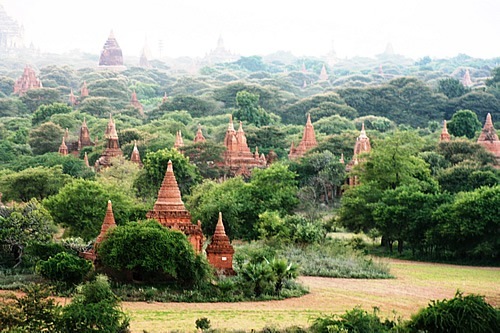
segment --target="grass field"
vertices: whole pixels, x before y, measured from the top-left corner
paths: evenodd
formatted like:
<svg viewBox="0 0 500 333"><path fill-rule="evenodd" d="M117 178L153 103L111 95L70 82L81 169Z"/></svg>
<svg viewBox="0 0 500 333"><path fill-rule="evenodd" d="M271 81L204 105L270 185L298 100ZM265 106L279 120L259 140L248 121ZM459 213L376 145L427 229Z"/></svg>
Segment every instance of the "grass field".
<svg viewBox="0 0 500 333"><path fill-rule="evenodd" d="M333 313L342 313L358 305L369 311L374 307L378 307L382 316L392 318L398 316L405 319L422 307L426 306L431 299L452 298L458 289L466 294L473 293L484 295L489 303L496 307L500 307L500 268L491 268L449 265L393 260L389 260L391 272L396 278L387 280L339 279L312 277L300 277L301 282L311 290L308 295L298 298L280 301L233 303L123 303L123 308L131 317L131 332L145 332L154 333L178 331L183 332L195 332L195 320L203 316L210 319L212 328L235 330L261 329L265 326L284 327L295 325L310 326L310 318Z"/></svg>

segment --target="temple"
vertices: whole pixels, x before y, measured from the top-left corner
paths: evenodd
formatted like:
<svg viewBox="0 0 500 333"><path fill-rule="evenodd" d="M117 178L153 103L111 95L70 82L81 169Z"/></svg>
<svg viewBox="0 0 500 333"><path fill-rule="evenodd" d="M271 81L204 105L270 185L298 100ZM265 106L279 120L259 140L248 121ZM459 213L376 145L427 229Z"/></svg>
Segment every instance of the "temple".
<svg viewBox="0 0 500 333"><path fill-rule="evenodd" d="M218 273L225 275L234 275L235 273L233 266L233 259L234 249L230 243L229 239L225 232L225 230L222 219L222 214L223 213L219 212L219 216L215 231L210 244L206 248L207 259L210 264L216 269Z"/></svg>
<svg viewBox="0 0 500 333"><path fill-rule="evenodd" d="M371 149L370 139L367 137L364 125L362 122L362 127L359 135L356 140L354 148L354 153L352 159L346 166L346 172L349 173L353 169L355 165L359 164L360 160L360 155L366 153L370 153ZM350 186L354 186L359 184L358 176L354 176L350 175L347 180L347 184ZM343 160L343 154L342 157Z"/></svg>
<svg viewBox="0 0 500 333"><path fill-rule="evenodd" d="M66 144L65 143L65 136L63 136L61 145L59 147L58 152L59 154L64 156L68 155L68 148Z"/></svg>
<svg viewBox="0 0 500 333"><path fill-rule="evenodd" d="M485 149L496 157L497 167L500 167L500 141L493 124L491 115L492 114L488 113L486 119L486 120L481 133L477 141L477 143L484 147Z"/></svg>
<svg viewBox="0 0 500 333"><path fill-rule="evenodd" d="M224 142L226 149L223 154L223 162L221 166L226 168L230 175L236 175L250 176L251 170L256 167L262 168L266 167L266 160L256 156L256 155L251 152L247 144L247 140L242 126L242 122L240 122L238 131L235 131L233 124L232 116L231 115Z"/></svg>
<svg viewBox="0 0 500 333"><path fill-rule="evenodd" d="M140 167L144 166L141 160L139 151L137 147L136 141L134 141L134 146L130 159L131 162L135 163Z"/></svg>
<svg viewBox="0 0 500 333"><path fill-rule="evenodd" d="M138 109L140 114L143 115L144 115L143 107L142 105L137 98L137 95L135 91L133 91L131 98L130 104L135 108Z"/></svg>
<svg viewBox="0 0 500 333"><path fill-rule="evenodd" d="M78 157L82 148L89 146L93 146L96 144L91 140L89 130L86 123L85 117L80 128L78 137L77 141L70 142L66 142L69 137L69 133L67 128L64 135L63 142L59 148L59 153L66 156L69 152L73 155ZM66 149L63 148L66 147Z"/></svg>
<svg viewBox="0 0 500 333"><path fill-rule="evenodd" d="M178 230L184 233L193 247L196 253L201 253L203 244L203 235L200 221L196 224L191 223L191 214L187 211L181 198L180 192L173 170L172 162L169 160L166 172L158 193L158 197L153 209L146 214L147 219L156 219L161 225L174 230Z"/></svg>
<svg viewBox="0 0 500 333"><path fill-rule="evenodd" d="M119 145L117 132L116 131L116 127L111 115L110 113L110 117L105 133L105 139L107 140L106 147L100 158L95 162L95 170L98 171L102 168L112 166L111 159L115 157L120 157L124 155Z"/></svg>
<svg viewBox="0 0 500 333"><path fill-rule="evenodd" d="M217 47L206 55L203 60L207 63L211 64L224 63L236 61L240 58L238 55L235 55L225 48L224 43L222 36L220 36L217 43Z"/></svg>
<svg viewBox="0 0 500 333"><path fill-rule="evenodd" d="M152 67L149 61L149 60L151 57L151 52L148 44L146 39L143 47L141 51L140 59L139 60L139 66L145 68L150 68Z"/></svg>
<svg viewBox="0 0 500 333"><path fill-rule="evenodd" d="M184 145L184 144L181 131L179 129L176 133L176 138L173 147L177 149L183 147Z"/></svg>
<svg viewBox="0 0 500 333"><path fill-rule="evenodd" d="M447 125L447 121L445 120L444 119L442 131L440 135L440 142L449 142L451 139L451 137L449 133L448 134Z"/></svg>
<svg viewBox="0 0 500 333"><path fill-rule="evenodd" d="M116 226L114 215L112 208L112 204L110 200L108 200L106 213L105 214L104 220L102 224L100 233L97 237L94 243L92 248L88 251L81 253L81 256L89 260L95 261L97 257L98 247L104 240L108 231Z"/></svg>
<svg viewBox="0 0 500 333"><path fill-rule="evenodd" d="M204 136L203 137L202 129L200 124L198 124L198 127L197 132L194 139L194 143L203 142L207 141L206 140Z"/></svg>
<svg viewBox="0 0 500 333"><path fill-rule="evenodd" d="M473 84L470 75L469 69L466 69L465 73L462 79L462 84L466 87L471 87Z"/></svg>
<svg viewBox="0 0 500 333"><path fill-rule="evenodd" d="M33 89L42 88L42 83L37 77L35 72L30 66L26 65L23 72L22 76L18 79L16 81L14 85L14 94L21 96L25 94L29 90Z"/></svg>
<svg viewBox="0 0 500 333"><path fill-rule="evenodd" d="M8 15L3 6L0 3L0 54L7 54L13 51L24 48L24 28L17 23L12 17Z"/></svg>
<svg viewBox="0 0 500 333"><path fill-rule="evenodd" d="M326 70L326 66L323 64L319 77L319 80L322 81L327 81L328 79L328 75Z"/></svg>
<svg viewBox="0 0 500 333"><path fill-rule="evenodd" d="M84 81L82 86L80 94L81 98L89 96L89 91L87 87L86 81Z"/></svg>
<svg viewBox="0 0 500 333"><path fill-rule="evenodd" d="M288 155L289 159L296 159L302 157L308 151L314 148L318 145L316 140L315 135L314 129L310 118L310 114L308 114L306 123L302 139L299 145L296 148L293 142L292 143L289 154Z"/></svg>
<svg viewBox="0 0 500 333"><path fill-rule="evenodd" d="M103 47L99 60L99 67L105 69L124 70L125 68L124 64L123 59L122 51L114 35L113 31L111 31L109 36Z"/></svg>

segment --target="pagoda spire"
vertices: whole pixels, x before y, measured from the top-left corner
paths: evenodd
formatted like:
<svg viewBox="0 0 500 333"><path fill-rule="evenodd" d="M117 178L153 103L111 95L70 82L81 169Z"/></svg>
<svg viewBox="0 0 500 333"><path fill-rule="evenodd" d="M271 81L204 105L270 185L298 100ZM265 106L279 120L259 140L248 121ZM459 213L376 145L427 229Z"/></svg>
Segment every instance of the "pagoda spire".
<svg viewBox="0 0 500 333"><path fill-rule="evenodd" d="M313 125L312 124L310 116L308 112L307 117L306 125L305 125L302 139L298 146L295 148L292 142L292 146L290 149L289 158L292 159L301 157L309 150L314 148L318 145L316 139Z"/></svg>
<svg viewBox="0 0 500 333"><path fill-rule="evenodd" d="M63 135L62 140L62 142L60 146L58 151L59 153L60 154L64 156L68 155L68 148L66 144L65 143L65 138Z"/></svg>
<svg viewBox="0 0 500 333"><path fill-rule="evenodd" d="M181 130L178 130L176 133L176 137L174 145L174 148L179 148L184 146L184 144L182 136Z"/></svg>
<svg viewBox="0 0 500 333"><path fill-rule="evenodd" d="M497 162L497 166L500 165L500 141L493 124L492 118L490 113L488 113L486 119L484 126L478 139L477 143L481 145L488 151L496 157Z"/></svg>
<svg viewBox="0 0 500 333"><path fill-rule="evenodd" d="M81 97L86 97L90 94L89 93L87 86L86 81L84 81L81 89L80 96Z"/></svg>
<svg viewBox="0 0 500 333"><path fill-rule="evenodd" d="M220 211L219 214L218 221L210 244L206 247L207 259L210 264L216 268L218 272L227 275L234 275L235 273L232 266L233 259L234 249L230 243L228 236L226 234L225 229L222 218L222 214Z"/></svg>
<svg viewBox="0 0 500 333"><path fill-rule="evenodd" d="M134 147L131 156L130 161L135 163L142 167L143 164L140 158L140 155L139 150L138 150L136 141L134 139Z"/></svg>
<svg viewBox="0 0 500 333"><path fill-rule="evenodd" d="M84 162L86 166L87 167L91 168L90 167L90 166L87 153L86 151L84 154Z"/></svg>
<svg viewBox="0 0 500 333"><path fill-rule="evenodd" d="M178 211L187 211L181 198L181 194L173 170L172 161L168 160L167 169L162 183L158 193L158 197L153 209L155 211L163 210Z"/></svg>
<svg viewBox="0 0 500 333"><path fill-rule="evenodd" d="M205 142L206 140L204 136L203 135L202 131L201 124L198 124L198 127L196 135L194 139L194 141L195 143L200 142Z"/></svg>
<svg viewBox="0 0 500 333"><path fill-rule="evenodd" d="M320 81L327 81L328 79L328 75L327 73L325 64L323 64L319 77Z"/></svg>
<svg viewBox="0 0 500 333"><path fill-rule="evenodd" d="M97 248L99 245L104 239L108 230L112 228L116 227L116 224L113 211L112 206L111 200L108 200L106 213L104 219L103 223L101 227L101 231L97 238L95 242L94 248Z"/></svg>
<svg viewBox="0 0 500 333"><path fill-rule="evenodd" d="M163 98L162 99L162 103L165 103L168 99L167 93L165 91Z"/></svg>
<svg viewBox="0 0 500 333"><path fill-rule="evenodd" d="M73 106L77 104L77 100L76 97L73 92L73 88L72 90L71 88L69 97L69 101L71 105L72 106Z"/></svg>
<svg viewBox="0 0 500 333"><path fill-rule="evenodd" d="M345 164L344 154L342 153L341 152L341 156L339 161L341 164Z"/></svg>
<svg viewBox="0 0 500 333"><path fill-rule="evenodd" d="M443 122L443 126L442 131L440 135L440 142L449 142L451 138L450 134L448 133L447 126L447 122L445 119Z"/></svg>

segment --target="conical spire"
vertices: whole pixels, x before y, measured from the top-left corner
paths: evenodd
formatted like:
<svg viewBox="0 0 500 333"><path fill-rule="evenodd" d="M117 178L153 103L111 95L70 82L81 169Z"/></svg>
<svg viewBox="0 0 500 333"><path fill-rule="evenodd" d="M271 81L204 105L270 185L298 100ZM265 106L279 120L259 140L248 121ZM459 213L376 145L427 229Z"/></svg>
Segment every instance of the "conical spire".
<svg viewBox="0 0 500 333"><path fill-rule="evenodd" d="M62 140L62 142L59 148L59 151L58 149L59 154L64 155L62 156L68 155L68 148L65 143L65 138L63 135Z"/></svg>
<svg viewBox="0 0 500 333"><path fill-rule="evenodd" d="M233 123L233 119L231 114L230 116L228 128L228 131L235 131Z"/></svg>
<svg viewBox="0 0 500 333"><path fill-rule="evenodd" d="M184 147L184 144L182 136L181 130L178 130L176 133L176 138L174 144L174 148Z"/></svg>
<svg viewBox="0 0 500 333"><path fill-rule="evenodd" d="M163 98L162 99L162 103L165 103L168 99L167 93L165 91Z"/></svg>
<svg viewBox="0 0 500 333"><path fill-rule="evenodd" d="M111 200L108 200L107 208L103 223L101 227L101 231L96 240L95 245L96 246L100 244L104 239L107 231L111 228L116 227L116 226Z"/></svg>
<svg viewBox="0 0 500 333"><path fill-rule="evenodd" d="M70 90L69 101L72 106L74 106L75 105L77 101L76 97L73 92L73 89Z"/></svg>
<svg viewBox="0 0 500 333"><path fill-rule="evenodd" d="M327 73L325 64L323 64L319 77L320 81L324 81L328 80L328 75Z"/></svg>
<svg viewBox="0 0 500 333"><path fill-rule="evenodd" d="M83 83L83 85L81 89L80 96L82 97L86 97L90 94L89 93L86 82L85 80Z"/></svg>
<svg viewBox="0 0 500 333"><path fill-rule="evenodd" d="M366 132L365 129L365 125L363 121L362 126L360 133L359 138L367 138Z"/></svg>
<svg viewBox="0 0 500 333"><path fill-rule="evenodd" d="M90 166L89 164L87 152L85 152L84 155L84 162L86 166L87 167L91 168L90 167Z"/></svg>
<svg viewBox="0 0 500 333"><path fill-rule="evenodd" d="M222 219L222 214L220 211L218 221L216 225L215 231L210 244L206 247L207 258L210 264L223 273L229 275L233 275L234 271L232 265L234 250L225 231L224 225Z"/></svg>
<svg viewBox="0 0 500 333"><path fill-rule="evenodd" d="M449 133L448 134L447 126L447 122L445 119L443 122L443 126L442 131L440 137L440 141L444 141L446 142L450 141L451 137Z"/></svg>
<svg viewBox="0 0 500 333"><path fill-rule="evenodd" d="M219 214L218 221L216 226L214 235L216 235L220 237L227 237L222 219L222 214L220 211Z"/></svg>
<svg viewBox="0 0 500 333"><path fill-rule="evenodd" d="M172 211L187 211L181 198L181 194L173 170L172 162L173 161L169 160L164 178L158 193L158 197L153 209L155 211L163 211L167 210Z"/></svg>
<svg viewBox="0 0 500 333"><path fill-rule="evenodd" d="M135 163L141 166L143 165L141 159L140 160L140 155L139 150L138 150L136 141L134 139L134 147L131 156L130 161Z"/></svg>
<svg viewBox="0 0 500 333"><path fill-rule="evenodd" d="M499 138L494 127L491 115L492 114L488 113L481 133L478 139L478 143L482 141L498 142Z"/></svg>
<svg viewBox="0 0 500 333"><path fill-rule="evenodd" d="M471 80L469 69L466 69L464 76L462 80L462 84L466 87L469 87L473 85L472 81Z"/></svg>
<svg viewBox="0 0 500 333"><path fill-rule="evenodd" d="M354 153L353 156L356 156L362 153L366 153L371 151L371 148L370 139L367 137L365 129L364 122L362 124L361 132L360 130L360 135L357 137L354 149Z"/></svg>
<svg viewBox="0 0 500 333"><path fill-rule="evenodd" d="M201 124L198 124L198 129L195 137L194 140L195 143L200 142L205 142L206 140L204 136L203 135L202 131Z"/></svg>

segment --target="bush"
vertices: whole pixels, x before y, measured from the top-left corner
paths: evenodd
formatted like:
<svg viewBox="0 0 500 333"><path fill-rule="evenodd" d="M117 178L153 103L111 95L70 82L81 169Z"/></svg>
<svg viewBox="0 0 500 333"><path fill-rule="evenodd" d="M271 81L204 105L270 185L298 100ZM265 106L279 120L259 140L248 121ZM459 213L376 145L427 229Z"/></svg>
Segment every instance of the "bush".
<svg viewBox="0 0 500 333"><path fill-rule="evenodd" d="M449 300L435 301L431 301L427 308L422 309L412 317L407 326L414 332L421 332L436 333L440 332L471 333L492 333L497 332L500 325L500 310L493 307L485 301L483 296L472 294L464 297L462 292L457 291L454 298Z"/></svg>
<svg viewBox="0 0 500 333"><path fill-rule="evenodd" d="M324 317L319 317L315 319L311 328L311 332L318 333L378 333L389 332L396 324L392 321L387 320L382 323L377 314L379 309L373 308L373 313L369 313L361 308L357 307L341 315L335 315Z"/></svg>
<svg viewBox="0 0 500 333"><path fill-rule="evenodd" d="M90 261L78 257L72 254L65 252L61 252L45 261L40 262L37 271L44 277L54 281L60 281L69 284L75 285L82 282L92 269L93 265Z"/></svg>
<svg viewBox="0 0 500 333"><path fill-rule="evenodd" d="M196 327L198 329L205 330L210 328L210 321L208 318L204 317L202 318L200 318L195 321Z"/></svg>

